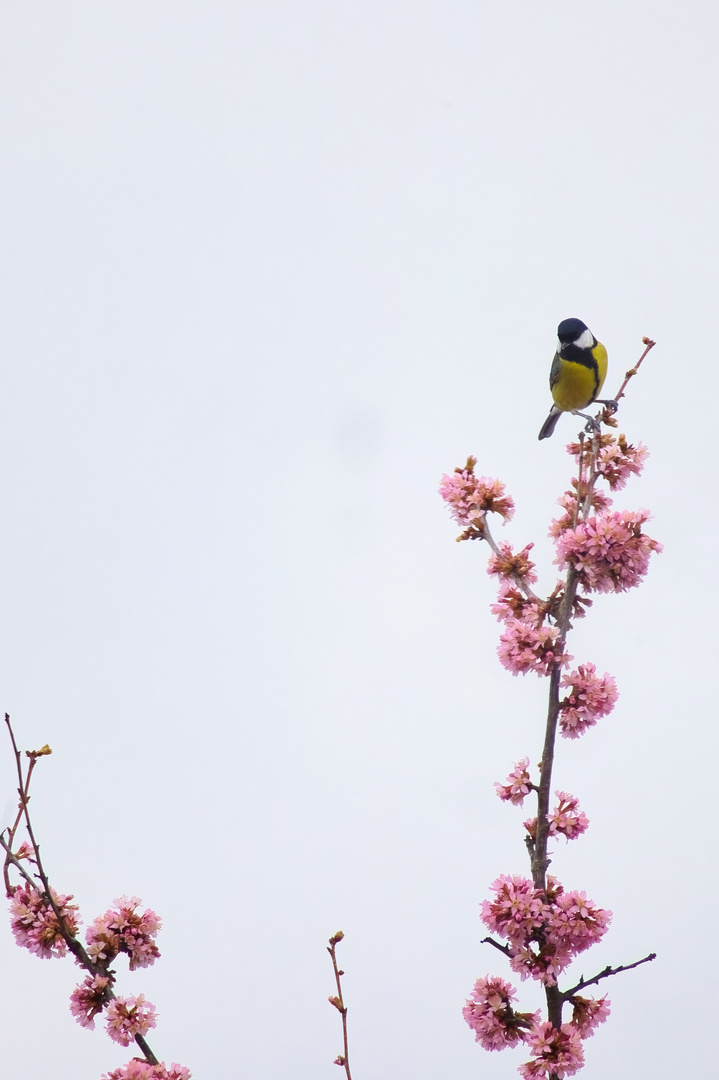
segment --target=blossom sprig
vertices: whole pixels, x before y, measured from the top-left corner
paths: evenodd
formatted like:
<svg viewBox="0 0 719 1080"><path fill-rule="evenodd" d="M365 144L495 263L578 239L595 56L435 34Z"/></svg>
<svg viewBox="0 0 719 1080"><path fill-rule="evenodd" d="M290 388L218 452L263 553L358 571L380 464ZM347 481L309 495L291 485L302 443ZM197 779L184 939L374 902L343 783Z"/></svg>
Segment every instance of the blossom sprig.
<svg viewBox="0 0 719 1080"><path fill-rule="evenodd" d="M526 757L515 763L514 769L509 774L505 784L495 783L495 787L497 794L501 800L510 802L514 805L523 805L524 800L531 791L536 789L531 781L529 771L529 758Z"/></svg>
<svg viewBox="0 0 719 1080"><path fill-rule="evenodd" d="M572 567L576 573L578 583L589 591L600 592L622 592L639 585L646 574L651 554L662 550L662 545L644 533L642 527L650 516L647 510L632 511L610 511L591 517L572 528L566 529L557 539L557 557L555 561L560 568Z"/></svg>
<svg viewBox="0 0 719 1080"><path fill-rule="evenodd" d="M612 711L618 698L618 692L614 678L606 673L602 676L597 676L595 664L587 663L562 676L560 687L568 691L559 704L559 716L560 734L565 738L576 739L596 723L599 718L606 716Z"/></svg>
<svg viewBox="0 0 719 1080"><path fill-rule="evenodd" d="M499 480L476 476L473 470L478 460L471 455L467 460L465 466L456 468L452 474L446 474L442 477L439 490L442 497L447 504L454 519L465 530L456 540L477 539L484 537L486 514L495 512L506 521L510 521L514 513L514 502L506 493L504 484Z"/></svg>
<svg viewBox="0 0 719 1080"><path fill-rule="evenodd" d="M512 969L523 979L531 978L550 986L556 985L557 977L576 957L601 940L609 927L611 912L599 908L580 891L568 891L555 879L549 877L547 890L536 888L530 880L517 875L502 875L491 885L496 899L482 902L482 920L489 929L507 939L507 951Z"/></svg>
<svg viewBox="0 0 719 1080"><path fill-rule="evenodd" d="M11 886L10 901L11 929L17 944L43 959L66 956L68 949L64 928L72 934L76 934L79 922L77 905L72 903L73 896L60 894L51 889L51 901L36 888L26 885Z"/></svg>
<svg viewBox="0 0 719 1080"><path fill-rule="evenodd" d="M152 1028L156 1026L156 1011L154 1005L146 1000L144 995L140 994L134 997L115 997L108 1005L106 1011L106 1029L109 1036L115 1041L124 1046L128 1046L138 1035L143 1036Z"/></svg>
<svg viewBox="0 0 719 1080"><path fill-rule="evenodd" d="M154 940L162 925L160 917L149 908L139 915L137 910L141 902L139 897L121 897L115 900L116 909L111 909L95 919L86 934L88 955L108 963L120 952L128 953L130 970L151 966L160 955Z"/></svg>
<svg viewBox="0 0 719 1080"><path fill-rule="evenodd" d="M462 1013L484 1049L497 1050L524 1042L532 1058L518 1069L524 1079L564 1080L581 1069L584 1059L583 1043L609 1015L609 1000L581 997L581 989L655 959L654 952L631 964L606 969L566 990L560 989L558 979L575 958L605 937L612 913L596 905L582 890L567 890L547 872L550 860L547 845L552 837L578 838L590 824L575 795L557 789L555 806L550 808L556 735L575 740L612 711L619 694L610 674L599 675L595 663L585 662L572 669L567 639L574 620L585 616L595 593L622 593L641 584L653 554L661 552L661 544L646 534L647 510L614 510L612 496L641 474L648 456L646 447L616 432L615 408L654 343L644 337L645 350L635 367L628 371L613 403L606 403L589 434L589 425L567 449L578 469L559 501L561 512L549 528L563 578L545 600L535 593L537 578L530 542L516 552L510 543L495 541L487 522L493 497L507 497L500 481L474 477L474 457L451 477L444 476L439 490L453 517L466 529L458 539L484 539L491 549L487 573L499 579L499 595L490 609L500 622L498 658L513 675L533 673L548 680L549 698L544 741L537 784L530 777L528 756L517 762L504 783L494 784L500 800L521 806L529 794L537 795L537 815L524 822L532 876L500 875L492 885L492 897L481 904L482 920L495 936L482 939L503 954L518 977L542 983L547 1003L547 1017L515 1011L515 989L502 979L488 975L476 983ZM571 1019L561 1016L565 1005L571 1008ZM599 422L614 430L601 433Z"/></svg>
<svg viewBox="0 0 719 1080"><path fill-rule="evenodd" d="M30 781L38 760L52 752L48 746L26 753L29 763L24 771L9 715L5 713L5 721L14 752L18 777L19 809L13 825L0 833L0 845L5 853L3 872L10 908L11 927L17 943L41 958L63 957L71 951L77 964L87 972L84 981L75 987L70 997L70 1012L81 1026L92 1030L98 1015L104 1014L108 1036L123 1046L128 1046L134 1041L144 1056L106 1075L105 1080L190 1080L190 1070L183 1066L160 1063L144 1037L156 1024L156 1008L141 994L131 997L116 996L114 989L116 974L109 966L120 952L128 954L130 970L148 966L160 955L154 940L162 922L151 908L139 913L139 897L122 897L115 901L116 907L94 920L87 932L87 950L77 936L81 918L71 895L59 894L50 884L41 859L28 808ZM28 837L18 844L16 838L22 824ZM21 881L14 885L10 877L12 870L19 874Z"/></svg>
<svg viewBox="0 0 719 1080"><path fill-rule="evenodd" d="M540 1014L515 1012L510 1002L516 1001L515 988L500 977L488 977L478 979L462 1011L465 1020L475 1034L475 1039L488 1051L500 1050L514 1046L525 1040L527 1031L539 1022Z"/></svg>
<svg viewBox="0 0 719 1080"><path fill-rule="evenodd" d="M589 820L584 812L578 809L578 799L570 794L561 791L557 791L558 804L548 818L550 836L564 836L566 840L574 839L583 834L589 826ZM537 826L537 817L524 821L524 826L531 840L536 842Z"/></svg>

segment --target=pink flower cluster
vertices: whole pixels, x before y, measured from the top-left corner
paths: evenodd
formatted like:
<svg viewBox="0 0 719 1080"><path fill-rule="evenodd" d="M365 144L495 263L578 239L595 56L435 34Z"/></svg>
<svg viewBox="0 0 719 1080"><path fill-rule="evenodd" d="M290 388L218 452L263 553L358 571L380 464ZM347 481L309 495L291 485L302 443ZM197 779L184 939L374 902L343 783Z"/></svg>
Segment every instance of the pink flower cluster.
<svg viewBox="0 0 719 1080"><path fill-rule="evenodd" d="M511 1002L516 1000L515 988L500 978L487 976L483 979L478 979L462 1011L464 1019L475 1034L475 1039L488 1051L499 1050L514 1046L525 1039L525 1030L539 1022L539 1012L531 1013L517 1013L512 1009Z"/></svg>
<svg viewBox="0 0 719 1080"><path fill-rule="evenodd" d="M493 552L488 561L487 574L507 579L513 579L520 578L528 583L534 583L538 579L535 570L535 565L529 558L529 553L533 547L533 543L529 543L519 553L514 553L508 543L503 542L499 545L499 552Z"/></svg>
<svg viewBox="0 0 719 1080"><path fill-rule="evenodd" d="M570 794L556 790L555 794L559 800L557 806L549 817L549 831L551 835L564 835L567 841L575 838L584 833L589 825L589 820L584 812L578 810L578 799Z"/></svg>
<svg viewBox="0 0 719 1080"><path fill-rule="evenodd" d="M113 979L109 976L99 976L88 975L82 984L78 985L72 993L70 1000L70 1011L80 1025L89 1029L94 1029L95 1024L94 1019L111 999L108 991L111 990Z"/></svg>
<svg viewBox="0 0 719 1080"><path fill-rule="evenodd" d="M535 612L534 619L527 610L521 618L510 616L505 617L505 629L500 635L500 643L497 650L500 661L505 668L515 675L533 672L543 676L549 675L555 665L566 663L572 658L558 647L559 630L555 627L541 625L541 617L535 604L527 606Z"/></svg>
<svg viewBox="0 0 719 1080"><path fill-rule="evenodd" d="M606 1020L610 1012L607 997L597 1000L575 997L571 999L573 1010L572 1020L557 1030L548 1022L543 1022L538 1011L534 1013L517 1013L511 1003L516 1000L516 989L501 978L488 976L478 979L462 1011L464 1019L475 1035L475 1039L488 1051L502 1050L522 1042L528 1045L533 1059L519 1067L520 1076L528 1078L556 1076L561 1077L573 1075L582 1067L584 1060L582 1040L591 1036L598 1025Z"/></svg>
<svg viewBox="0 0 719 1080"><path fill-rule="evenodd" d="M59 923L54 911L47 899L38 890L26 885L13 887L10 902L11 928L17 944L28 949L32 953L42 958L63 957L67 952L67 945L62 935ZM52 896L68 931L75 936L78 926L77 905L70 903L73 895L61 895L51 889Z"/></svg>
<svg viewBox="0 0 719 1080"><path fill-rule="evenodd" d="M189 1069L174 1063L167 1067L163 1061L153 1066L140 1059L134 1058L125 1065L102 1076L101 1080L191 1080L191 1074Z"/></svg>
<svg viewBox="0 0 719 1080"><path fill-rule="evenodd" d="M579 492L579 482L577 478L572 478L573 489L565 492L556 500L565 513L557 519L552 520L547 534L555 540L567 530L574 527L578 517L578 502L583 504L587 493L582 484L583 491ZM590 508L600 514L606 511L612 504L612 500L595 486L590 493Z"/></svg>
<svg viewBox="0 0 719 1080"><path fill-rule="evenodd" d="M536 1026L526 1039L533 1056L531 1061L520 1066L518 1070L523 1080L554 1076L561 1080L578 1072L584 1064L584 1056L580 1033L569 1024L564 1024L559 1031L548 1021Z"/></svg>
<svg viewBox="0 0 719 1080"><path fill-rule="evenodd" d="M598 1026L607 1020L610 1013L610 1002L606 996L600 999L588 999L575 995L571 1000L573 1011L571 1025L578 1030L583 1040L591 1037Z"/></svg>
<svg viewBox="0 0 719 1080"><path fill-rule="evenodd" d="M533 788L528 771L529 758L525 757L521 761L516 763L514 768L507 778L506 784L495 783L496 792L500 799L510 802L514 805L523 805L524 800Z"/></svg>
<svg viewBox="0 0 719 1080"><path fill-rule="evenodd" d="M594 516L563 532L557 541L557 564L561 567L571 566L576 570L579 583L591 592L622 592L638 585L646 573L651 553L662 551L662 546L642 532L642 526L650 516L647 510L633 511L607 511L600 515Z"/></svg>
<svg viewBox="0 0 719 1080"><path fill-rule="evenodd" d="M469 457L464 468L456 468L451 475L443 475L439 489L439 493L448 506L455 521L467 530L459 539L477 538L482 535L486 513L493 512L498 514L506 521L512 518L514 511L514 501L506 494L504 485L500 480L474 476L475 457Z"/></svg>
<svg viewBox="0 0 719 1080"><path fill-rule="evenodd" d="M534 565L529 558L530 544L515 555L508 544L501 544L499 553L494 553L489 560L488 573L502 578L497 604L492 606L492 611L504 625L497 651L501 664L514 675L533 672L546 677L555 665L567 663L571 659L557 644L559 636L559 628L545 625L546 607L512 586L516 582L529 584L535 581Z"/></svg>
<svg viewBox="0 0 719 1080"><path fill-rule="evenodd" d="M563 835L567 841L577 837L586 831L589 825L589 820L584 812L578 810L578 799L568 793L557 791L555 793L559 801L557 807L549 816L549 835ZM524 821L524 826L532 839L536 839L537 817Z"/></svg>
<svg viewBox="0 0 719 1080"><path fill-rule="evenodd" d="M89 954L93 960L108 963L120 952L128 953L130 970L152 965L160 955L154 940L162 925L160 917L148 907L143 914L138 914L137 909L141 902L139 897L122 897L115 900L118 909L111 909L95 919L86 934Z"/></svg>
<svg viewBox="0 0 719 1080"><path fill-rule="evenodd" d="M143 994L133 997L126 998L116 997L109 1002L106 1012L106 1030L111 1039L124 1046L128 1046L138 1034L144 1036L149 1029L156 1026L156 1011L154 1005L146 1000Z"/></svg>
<svg viewBox="0 0 719 1080"><path fill-rule="evenodd" d="M587 663L563 676L560 685L569 692L560 703L559 722L561 735L566 738L576 739L590 727L595 725L598 718L608 715L612 710L618 698L618 693L615 681L612 676L606 673L601 677L597 676L595 664Z"/></svg>
<svg viewBox="0 0 719 1080"><path fill-rule="evenodd" d="M636 447L627 443L624 435L619 435L617 440L601 447L597 455L596 464L596 470L608 483L610 490L621 490L626 484L631 475L640 476L649 453L647 447L640 443Z"/></svg>
<svg viewBox="0 0 719 1080"><path fill-rule="evenodd" d="M501 875L491 886L496 895L495 901L484 901L482 905L482 919L489 929L507 939L510 951L510 965L523 979L531 977L549 985L554 985L558 974L578 955L600 940L608 929L611 913L595 906L583 892L565 890L555 879L549 877L546 891L536 889L531 880L518 876Z"/></svg>
<svg viewBox="0 0 719 1080"><path fill-rule="evenodd" d="M647 447L640 443L636 446L629 444L622 433L616 437L606 432L599 440L599 445L594 462L596 473L607 481L610 490L620 490L625 486L631 475L640 476L649 453ZM594 440L582 443L569 443L566 450L574 457L578 464L582 461L587 468L591 467L594 451Z"/></svg>

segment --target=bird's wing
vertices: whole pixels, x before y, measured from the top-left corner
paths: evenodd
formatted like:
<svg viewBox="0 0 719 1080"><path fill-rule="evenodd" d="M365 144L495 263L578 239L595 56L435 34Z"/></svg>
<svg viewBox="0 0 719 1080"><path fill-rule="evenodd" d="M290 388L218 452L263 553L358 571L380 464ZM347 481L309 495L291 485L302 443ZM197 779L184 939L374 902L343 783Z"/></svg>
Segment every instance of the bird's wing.
<svg viewBox="0 0 719 1080"><path fill-rule="evenodd" d="M559 376L561 365L561 360L559 352L555 352L554 357L550 371L549 384L551 390L554 386Z"/></svg>

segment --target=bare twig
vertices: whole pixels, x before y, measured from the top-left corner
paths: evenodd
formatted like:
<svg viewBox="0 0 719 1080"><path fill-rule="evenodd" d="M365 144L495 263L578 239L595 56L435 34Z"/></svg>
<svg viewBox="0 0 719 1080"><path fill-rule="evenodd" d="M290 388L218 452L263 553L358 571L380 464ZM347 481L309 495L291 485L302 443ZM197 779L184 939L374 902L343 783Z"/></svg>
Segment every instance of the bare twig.
<svg viewBox="0 0 719 1080"><path fill-rule="evenodd" d="M656 953L651 953L643 958L631 964L623 965L613 968L609 965L598 974L592 978L586 980L582 979L573 987L568 990L561 993L561 1000L565 1001L570 999L581 990L591 985L598 983L600 980L625 971L631 970L643 964L655 960L657 955Z"/></svg>
<svg viewBox="0 0 719 1080"><path fill-rule="evenodd" d="M493 946L493 947L507 956L511 957L512 954L509 946L500 943L488 936L483 939L482 938L480 943L487 943Z"/></svg>
<svg viewBox="0 0 719 1080"><path fill-rule="evenodd" d="M342 931L337 931L329 940L329 945L327 949L331 957L337 990L337 994L329 997L329 1001L340 1013L342 1017L343 1043L344 1051L335 1059L334 1063L344 1067L347 1080L351 1080L348 1046L347 1015L347 1008L344 1003L341 985L341 977L345 972L338 967L336 956L336 946L343 939L344 935Z"/></svg>

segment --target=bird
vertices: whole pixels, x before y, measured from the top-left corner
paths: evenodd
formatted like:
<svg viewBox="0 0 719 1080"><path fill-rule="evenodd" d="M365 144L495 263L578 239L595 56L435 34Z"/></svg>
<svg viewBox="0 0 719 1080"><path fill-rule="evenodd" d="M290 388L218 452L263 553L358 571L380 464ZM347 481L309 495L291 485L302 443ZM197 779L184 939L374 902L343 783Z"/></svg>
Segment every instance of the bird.
<svg viewBox="0 0 719 1080"><path fill-rule="evenodd" d="M580 411L597 401L616 409L617 402L598 399L606 376L608 359L605 347L597 340L584 322L577 318L568 318L559 323L557 332L558 344L550 371L549 384L554 402L537 438L541 440L551 436L561 414L567 412L583 417L594 430L598 427L595 419Z"/></svg>

